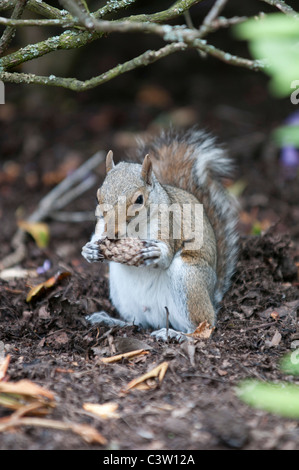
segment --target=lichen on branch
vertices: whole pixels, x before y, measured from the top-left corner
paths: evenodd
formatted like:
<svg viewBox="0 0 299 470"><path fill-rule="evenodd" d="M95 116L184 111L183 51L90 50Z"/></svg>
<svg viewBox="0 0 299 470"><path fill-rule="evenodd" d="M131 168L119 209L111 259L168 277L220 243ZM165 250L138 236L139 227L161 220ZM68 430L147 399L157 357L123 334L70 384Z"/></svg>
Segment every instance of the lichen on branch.
<svg viewBox="0 0 299 470"><path fill-rule="evenodd" d="M190 20L192 13L192 7L204 0L177 0L168 9L157 12L126 16L127 9L134 4L138 4L138 0L108 0L105 5L90 13L86 0L60 0L61 8L55 8L41 0L1 0L0 5L0 11L7 12L12 11L11 16L0 17L0 24L5 28L0 41L0 80L7 82L31 84L38 84L64 87L76 91L86 90L97 86L135 68L148 65L170 54L189 49L195 49L201 52L202 56L210 55L228 64L248 68L254 70L261 70L265 67L264 63L237 56L222 50L207 42L205 38L208 34L223 27L228 27L232 24L245 21L246 17L226 18L220 15L225 7L229 0L216 0L199 28L193 26L192 21L187 21L188 25L180 23L188 16ZM102 74L84 81L70 77L42 76L11 70L16 67L55 51L82 48L97 40L105 40L113 33L129 34L133 33L148 34L159 37L167 44L157 50L149 50L113 68ZM31 26L45 28L49 33L49 37L42 41L31 44L23 44L15 52L7 53L9 44L16 28L27 27ZM296 12L281 0L261 0L272 5L290 15L295 16ZM63 29L59 34L51 35L51 27ZM26 19L22 18L23 10L27 11ZM173 20L179 19L179 24L173 24ZM27 17L33 13L33 18ZM114 19L117 13L118 19Z"/></svg>

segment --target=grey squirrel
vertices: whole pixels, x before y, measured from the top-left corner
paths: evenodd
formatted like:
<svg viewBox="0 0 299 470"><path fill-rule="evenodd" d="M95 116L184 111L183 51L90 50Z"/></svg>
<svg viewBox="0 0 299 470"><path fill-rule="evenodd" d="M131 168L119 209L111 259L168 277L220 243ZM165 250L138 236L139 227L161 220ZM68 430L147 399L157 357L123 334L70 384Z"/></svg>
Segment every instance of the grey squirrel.
<svg viewBox="0 0 299 470"><path fill-rule="evenodd" d="M110 318L106 312L97 312L87 318L93 323L103 322L110 325L131 323L156 330L152 334L161 339L172 337L183 340L183 333L191 333L205 319L210 325L215 325L220 302L229 287L236 263L238 239L236 228L237 218L237 205L223 184L223 178L232 176L232 164L225 151L215 143L215 139L204 131L192 129L186 132L164 131L160 136L148 143L138 143L137 156L142 163L121 162L115 165L111 150L107 155L105 180L97 192L98 206L96 214L98 218L96 230L90 241L82 248L82 255L90 262L101 261L99 244L107 234L107 226L114 216L114 239L120 237L119 221L115 222L115 212L118 206L120 197L125 197L125 208L136 210L126 215L125 226L134 223L136 215L144 211L146 221L155 222L150 237L147 230L144 238L145 242L142 248L138 245L137 253L139 261L138 267L109 261L110 298L120 315L121 320ZM191 206L194 218L194 208L199 205L203 206L201 229L202 242L191 246L182 230L175 239L170 232L165 237L156 211L150 213L150 208L162 205L175 205L180 208ZM171 328L166 328L166 306L169 314L168 322Z"/></svg>

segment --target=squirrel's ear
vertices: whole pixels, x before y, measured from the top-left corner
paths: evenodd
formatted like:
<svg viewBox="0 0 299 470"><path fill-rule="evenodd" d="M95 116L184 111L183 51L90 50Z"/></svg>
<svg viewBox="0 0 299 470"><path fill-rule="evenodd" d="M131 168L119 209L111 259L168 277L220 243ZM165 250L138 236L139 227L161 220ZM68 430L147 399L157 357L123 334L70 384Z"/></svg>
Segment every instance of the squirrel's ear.
<svg viewBox="0 0 299 470"><path fill-rule="evenodd" d="M141 175L145 182L147 184L151 185L152 183L152 163L149 154L147 154L144 159L142 166Z"/></svg>
<svg viewBox="0 0 299 470"><path fill-rule="evenodd" d="M113 159L113 152L110 150L107 155L106 158L106 173L107 173L113 168L114 168L115 165Z"/></svg>

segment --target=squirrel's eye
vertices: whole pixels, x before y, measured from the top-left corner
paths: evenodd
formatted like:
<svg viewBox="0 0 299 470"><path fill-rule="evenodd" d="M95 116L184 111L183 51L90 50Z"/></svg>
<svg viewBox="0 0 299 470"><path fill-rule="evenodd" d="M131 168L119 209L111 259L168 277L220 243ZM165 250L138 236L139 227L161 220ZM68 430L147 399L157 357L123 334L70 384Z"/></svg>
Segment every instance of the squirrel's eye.
<svg viewBox="0 0 299 470"><path fill-rule="evenodd" d="M136 204L143 204L143 196L141 195L139 195L136 200L135 203Z"/></svg>

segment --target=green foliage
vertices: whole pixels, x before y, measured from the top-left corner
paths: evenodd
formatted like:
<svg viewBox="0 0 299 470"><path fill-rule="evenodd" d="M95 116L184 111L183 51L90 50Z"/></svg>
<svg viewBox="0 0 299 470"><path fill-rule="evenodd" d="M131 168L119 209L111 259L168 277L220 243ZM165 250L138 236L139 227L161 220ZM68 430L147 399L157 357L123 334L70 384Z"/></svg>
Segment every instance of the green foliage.
<svg viewBox="0 0 299 470"><path fill-rule="evenodd" d="M284 372L291 375L299 375L299 351L298 349L290 353L284 357L283 358L281 362L281 367Z"/></svg>
<svg viewBox="0 0 299 470"><path fill-rule="evenodd" d="M299 148L299 125L285 125L287 126L282 126L278 128L273 132L273 136L276 143L281 147L287 145L291 145L295 147Z"/></svg>
<svg viewBox="0 0 299 470"><path fill-rule="evenodd" d="M286 417L295 419L299 419L299 385L284 382L276 384L276 383L263 382L256 380L245 380L239 384L236 390L237 396L243 401L254 408L258 408ZM287 374L292 375L299 375L299 349L296 349L283 357L280 363L281 370Z"/></svg>
<svg viewBox="0 0 299 470"><path fill-rule="evenodd" d="M262 382L255 380L246 380L239 385L237 389L237 394L240 399L254 408L258 408L286 417L295 419L299 419L299 386L289 383L282 383L278 384Z"/></svg>
<svg viewBox="0 0 299 470"><path fill-rule="evenodd" d="M264 17L251 19L241 24L235 26L234 31L237 37L248 41L249 48L252 55L255 59L266 59L268 67L265 68L265 72L269 74L271 78L270 85L271 92L278 97L287 96L291 91L291 83L299 78L299 20L279 13L265 15Z"/></svg>

